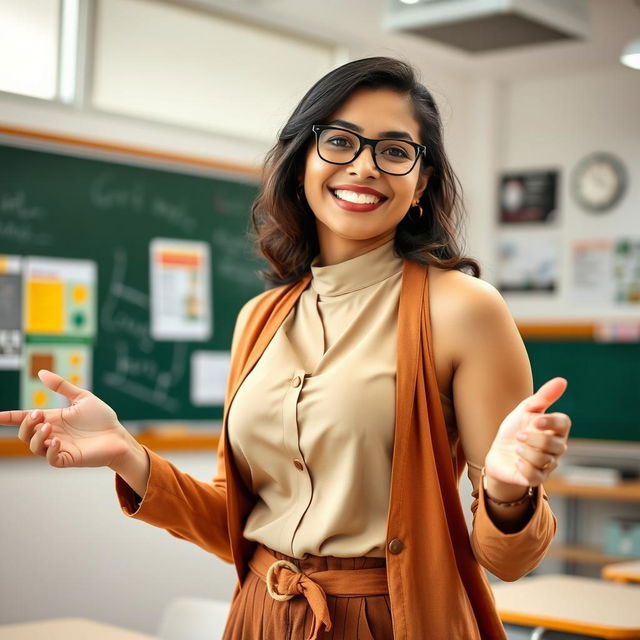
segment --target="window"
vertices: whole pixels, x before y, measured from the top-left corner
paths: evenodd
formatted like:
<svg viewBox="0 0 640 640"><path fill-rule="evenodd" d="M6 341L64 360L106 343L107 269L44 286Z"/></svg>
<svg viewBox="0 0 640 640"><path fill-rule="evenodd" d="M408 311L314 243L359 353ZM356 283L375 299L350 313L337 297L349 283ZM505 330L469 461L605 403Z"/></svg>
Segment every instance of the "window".
<svg viewBox="0 0 640 640"><path fill-rule="evenodd" d="M335 51L331 45L311 41L175 4L142 0L99 0L97 14L92 103L98 109L256 140L271 141L293 107L314 80L325 74L334 65Z"/></svg>
<svg viewBox="0 0 640 640"><path fill-rule="evenodd" d="M12 92L47 99L56 98L58 69L58 47L61 7L61 0L0 0L0 91Z"/></svg>

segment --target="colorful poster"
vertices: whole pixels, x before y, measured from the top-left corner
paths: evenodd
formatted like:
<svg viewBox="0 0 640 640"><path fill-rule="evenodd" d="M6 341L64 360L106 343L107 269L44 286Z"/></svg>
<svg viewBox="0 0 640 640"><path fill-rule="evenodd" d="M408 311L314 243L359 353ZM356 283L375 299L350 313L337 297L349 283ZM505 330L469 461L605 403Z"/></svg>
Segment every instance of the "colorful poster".
<svg viewBox="0 0 640 640"><path fill-rule="evenodd" d="M57 342L27 343L24 348L24 361L21 372L20 385L20 405L22 409L41 408L63 408L70 404L64 397L47 388L38 378L37 373L40 369L47 369L54 372L68 380L73 384L90 390L92 386L91 375L92 368L91 363L92 352L90 344L68 344Z"/></svg>
<svg viewBox="0 0 640 640"><path fill-rule="evenodd" d="M22 345L22 257L13 255L0 255L0 370L16 370L20 368Z"/></svg>
<svg viewBox="0 0 640 640"><path fill-rule="evenodd" d="M84 338L94 338L96 333L96 290L97 270L95 262L87 260L35 257L29 257L25 259L24 286L24 331L26 335L57 336Z"/></svg>
<svg viewBox="0 0 640 640"><path fill-rule="evenodd" d="M157 340L196 340L203 341L209 339L212 333L212 298L210 280L210 248L208 243L183 240L156 238L150 244L151 336Z"/></svg>
<svg viewBox="0 0 640 640"><path fill-rule="evenodd" d="M500 241L498 251L498 278L497 287L502 293L515 292L531 292L536 291L553 292L557 291L558 265L558 257L559 253L558 242L555 237L526 237L503 238Z"/></svg>

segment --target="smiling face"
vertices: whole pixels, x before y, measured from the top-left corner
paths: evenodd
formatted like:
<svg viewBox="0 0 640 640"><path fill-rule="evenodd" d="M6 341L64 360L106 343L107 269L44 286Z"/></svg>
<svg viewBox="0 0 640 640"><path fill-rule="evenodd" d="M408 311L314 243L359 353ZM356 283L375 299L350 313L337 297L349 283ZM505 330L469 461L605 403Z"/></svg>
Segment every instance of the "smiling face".
<svg viewBox="0 0 640 640"><path fill-rule="evenodd" d="M319 158L314 137L310 142L306 157L304 176L304 190L307 201L315 216L320 250L320 265L334 264L358 256L392 239L397 225L407 213L412 204L418 200L426 187L431 169L423 170L419 159L412 171L405 175L390 175L381 171L375 166L371 147L367 145L353 162L343 165L331 164ZM389 132L403 132L403 139L421 143L419 125L414 115L410 97L389 89L373 89L363 88L357 90L322 124L333 124L373 139L386 138Z"/></svg>

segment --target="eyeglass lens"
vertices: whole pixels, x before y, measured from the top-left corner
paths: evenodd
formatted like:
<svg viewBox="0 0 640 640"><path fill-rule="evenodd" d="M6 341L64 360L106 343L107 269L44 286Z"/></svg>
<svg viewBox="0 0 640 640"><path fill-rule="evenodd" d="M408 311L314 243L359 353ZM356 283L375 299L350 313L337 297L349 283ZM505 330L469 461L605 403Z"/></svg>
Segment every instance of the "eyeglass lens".
<svg viewBox="0 0 640 640"><path fill-rule="evenodd" d="M345 164L352 161L360 148L360 141L356 136L344 130L327 128L321 131L318 137L318 151L321 158L327 162ZM375 159L379 169L392 174L404 174L412 168L416 160L416 148L401 140L380 140L376 146Z"/></svg>

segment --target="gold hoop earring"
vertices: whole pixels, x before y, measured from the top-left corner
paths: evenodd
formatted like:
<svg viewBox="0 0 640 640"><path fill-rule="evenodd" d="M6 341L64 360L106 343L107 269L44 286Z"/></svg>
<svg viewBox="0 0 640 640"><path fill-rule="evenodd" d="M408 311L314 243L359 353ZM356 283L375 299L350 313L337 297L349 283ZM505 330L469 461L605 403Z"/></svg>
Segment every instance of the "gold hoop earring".
<svg viewBox="0 0 640 640"><path fill-rule="evenodd" d="M407 213L407 215L411 221L415 223L419 222L422 217L423 213L422 207L416 201L416 203L412 205ZM411 210L415 207L417 207L419 211L418 219L414 218L411 214Z"/></svg>

